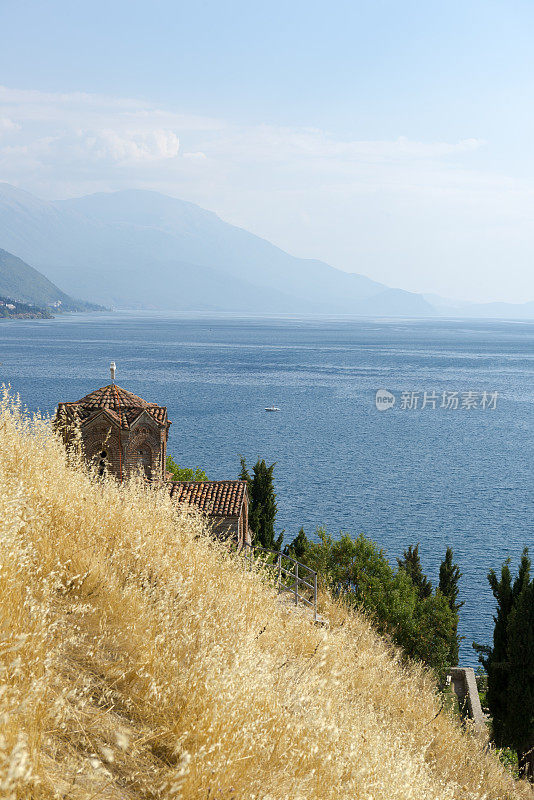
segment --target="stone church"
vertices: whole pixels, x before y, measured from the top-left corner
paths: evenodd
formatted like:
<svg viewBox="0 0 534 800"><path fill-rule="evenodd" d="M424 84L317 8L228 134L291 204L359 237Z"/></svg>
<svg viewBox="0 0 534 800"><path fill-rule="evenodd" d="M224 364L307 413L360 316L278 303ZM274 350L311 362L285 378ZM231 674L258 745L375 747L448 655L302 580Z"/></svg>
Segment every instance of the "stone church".
<svg viewBox="0 0 534 800"><path fill-rule="evenodd" d="M60 431L66 444L79 434L86 461L101 474L112 473L120 482L138 474L144 475L147 480L168 486L171 497L176 503L196 508L208 517L213 532L221 538L235 540L239 547L252 541L248 522L248 495L246 482L238 480L193 482L174 481L166 471L167 441L171 423L168 419L166 407L146 401L115 384L115 364L111 364L112 383L91 392L76 402L59 402L54 421L55 427Z"/></svg>
<svg viewBox="0 0 534 800"><path fill-rule="evenodd" d="M109 472L122 480L140 471L149 479L165 479L166 450L169 427L166 408L150 403L112 383L107 386L97 389L75 402L59 403L56 415L56 424L62 431L67 443L74 434L75 428L79 429L86 459L102 474Z"/></svg>

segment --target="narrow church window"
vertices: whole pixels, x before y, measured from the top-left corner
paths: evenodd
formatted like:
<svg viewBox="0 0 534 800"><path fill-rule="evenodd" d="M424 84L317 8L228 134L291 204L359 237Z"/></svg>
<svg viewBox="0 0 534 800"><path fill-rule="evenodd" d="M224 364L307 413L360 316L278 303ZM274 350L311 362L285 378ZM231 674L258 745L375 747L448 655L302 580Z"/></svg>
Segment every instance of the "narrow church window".
<svg viewBox="0 0 534 800"><path fill-rule="evenodd" d="M103 450L100 454L99 468L98 471L99 476L104 476L106 471L107 463L106 458L107 460L107 451Z"/></svg>

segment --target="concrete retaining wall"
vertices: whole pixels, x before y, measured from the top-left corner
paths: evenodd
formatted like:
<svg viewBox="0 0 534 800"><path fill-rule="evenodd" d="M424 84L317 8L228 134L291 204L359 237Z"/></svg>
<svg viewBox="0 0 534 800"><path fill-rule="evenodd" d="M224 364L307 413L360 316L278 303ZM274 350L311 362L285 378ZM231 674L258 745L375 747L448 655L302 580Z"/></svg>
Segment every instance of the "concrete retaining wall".
<svg viewBox="0 0 534 800"><path fill-rule="evenodd" d="M451 687L457 697L461 708L466 707L469 716L477 733L487 735L486 719L481 706L474 669L468 668L455 667L450 669Z"/></svg>

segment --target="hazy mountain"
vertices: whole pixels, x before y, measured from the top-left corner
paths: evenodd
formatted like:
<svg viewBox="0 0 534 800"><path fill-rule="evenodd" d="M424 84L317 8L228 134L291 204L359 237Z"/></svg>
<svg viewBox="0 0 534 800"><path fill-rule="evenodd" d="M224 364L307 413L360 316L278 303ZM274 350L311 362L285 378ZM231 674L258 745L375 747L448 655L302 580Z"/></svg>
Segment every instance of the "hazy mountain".
<svg viewBox="0 0 534 800"><path fill-rule="evenodd" d="M82 301L76 301L63 292L43 275L35 269L11 253L0 248L0 296L35 306L45 308L60 305L61 310L87 310L92 305Z"/></svg>
<svg viewBox="0 0 534 800"><path fill-rule="evenodd" d="M433 314L432 306L418 296L401 290L379 297L389 288L363 276L342 272L320 261L295 258L263 239L222 221L217 215L193 204L148 191L127 191L89 196L57 203L46 202L7 184L0 184L0 244L36 266L70 293L104 304L117 306L189 310L215 309L258 312L363 313L376 314L370 298L376 298L377 309L384 307L391 314Z"/></svg>
<svg viewBox="0 0 534 800"><path fill-rule="evenodd" d="M402 314L409 316L426 316L433 315L435 312L432 306L425 300L421 294L413 293L398 289L386 289L369 298L363 303L359 303L359 313L365 313L374 316L395 316L399 315L398 309L402 306Z"/></svg>
<svg viewBox="0 0 534 800"><path fill-rule="evenodd" d="M453 317L465 317L534 320L534 302L514 303L499 302L477 303L472 303L464 301L457 301L430 294L422 295L436 310L440 316Z"/></svg>
<svg viewBox="0 0 534 800"><path fill-rule="evenodd" d="M52 319L53 315L49 310L32 304L25 304L10 297L4 297L0 295L0 319Z"/></svg>
<svg viewBox="0 0 534 800"><path fill-rule="evenodd" d="M217 215L194 204L150 191L135 190L96 194L55 203L45 201L5 183L0 183L0 245L33 265L70 294L98 303L125 308L153 308L167 310L216 310L259 313L319 313L382 316L498 316L533 318L532 305L453 303L445 299L391 288L361 275L340 271L321 261L294 257L261 238L221 220Z"/></svg>
<svg viewBox="0 0 534 800"><path fill-rule="evenodd" d="M534 320L534 302L528 302L517 304L498 302L490 303L469 304L469 316L473 316L487 318L506 318Z"/></svg>

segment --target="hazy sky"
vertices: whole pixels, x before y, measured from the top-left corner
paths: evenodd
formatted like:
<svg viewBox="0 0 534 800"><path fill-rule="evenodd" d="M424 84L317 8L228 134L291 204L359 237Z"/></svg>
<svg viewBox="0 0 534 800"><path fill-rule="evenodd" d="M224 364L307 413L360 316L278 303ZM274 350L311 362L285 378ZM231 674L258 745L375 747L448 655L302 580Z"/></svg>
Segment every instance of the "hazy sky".
<svg viewBox="0 0 534 800"><path fill-rule="evenodd" d="M534 300L534 1L372 0L365 2L278 2L181 2L177 0L96 0L86 1L0 0L0 178L49 199L128 187L151 188L195 202L301 256L322 258L335 266L404 288L472 300Z"/></svg>

